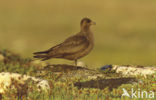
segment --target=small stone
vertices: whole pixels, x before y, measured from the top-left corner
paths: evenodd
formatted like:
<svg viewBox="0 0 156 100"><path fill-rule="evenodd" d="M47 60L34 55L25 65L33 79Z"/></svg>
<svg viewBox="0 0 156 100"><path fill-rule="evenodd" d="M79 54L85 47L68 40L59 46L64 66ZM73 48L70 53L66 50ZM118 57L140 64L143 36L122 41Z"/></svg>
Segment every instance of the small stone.
<svg viewBox="0 0 156 100"><path fill-rule="evenodd" d="M86 67L86 64L84 62L80 61L78 61L77 64L77 66Z"/></svg>

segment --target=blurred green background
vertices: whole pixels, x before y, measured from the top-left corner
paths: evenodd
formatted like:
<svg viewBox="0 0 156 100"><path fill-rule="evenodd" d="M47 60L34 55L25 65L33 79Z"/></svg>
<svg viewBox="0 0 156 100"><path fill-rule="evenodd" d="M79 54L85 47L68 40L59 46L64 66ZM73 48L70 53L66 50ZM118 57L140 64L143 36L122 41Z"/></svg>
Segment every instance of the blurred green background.
<svg viewBox="0 0 156 100"><path fill-rule="evenodd" d="M80 20L84 17L88 17L95 21L97 25L92 27L93 32L94 30L95 42L95 47L91 53L87 56L79 60L85 62L89 66L93 67L97 67L101 66L105 64L120 64L151 65L156 65L156 0L92 0L4 0L0 2L0 49L8 49L20 54L26 57L32 57L32 53L36 51L40 51L45 50L61 42L66 38L73 34L79 32L80 28ZM70 61L57 59L52 59L48 62L55 63L73 63Z"/></svg>

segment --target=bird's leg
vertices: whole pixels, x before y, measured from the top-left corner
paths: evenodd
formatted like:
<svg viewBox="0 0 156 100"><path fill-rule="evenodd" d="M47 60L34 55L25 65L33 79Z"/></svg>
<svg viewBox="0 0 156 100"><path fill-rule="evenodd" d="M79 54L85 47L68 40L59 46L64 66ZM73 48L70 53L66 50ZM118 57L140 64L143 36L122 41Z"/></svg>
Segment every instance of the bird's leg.
<svg viewBox="0 0 156 100"><path fill-rule="evenodd" d="M77 58L75 61L75 66L77 66Z"/></svg>

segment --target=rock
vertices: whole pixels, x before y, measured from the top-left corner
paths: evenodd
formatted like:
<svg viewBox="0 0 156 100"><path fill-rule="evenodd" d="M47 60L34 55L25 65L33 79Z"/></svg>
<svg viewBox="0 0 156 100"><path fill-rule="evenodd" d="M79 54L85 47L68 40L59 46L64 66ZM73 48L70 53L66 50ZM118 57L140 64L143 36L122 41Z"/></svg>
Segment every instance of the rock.
<svg viewBox="0 0 156 100"><path fill-rule="evenodd" d="M86 64L84 62L80 61L78 61L77 64L77 66L86 67Z"/></svg>
<svg viewBox="0 0 156 100"><path fill-rule="evenodd" d="M38 90L43 90L48 91L46 90L50 89L50 87L47 80L45 80L33 77L27 75L23 75L16 73L2 72L0 74L0 94L3 93L9 89L11 89L7 87L11 87L9 86L13 87L11 86L15 84L12 84L13 79L14 80L18 83L16 84L20 83L18 84L24 84L27 80L31 79L35 84L38 88Z"/></svg>
<svg viewBox="0 0 156 100"><path fill-rule="evenodd" d="M126 76L132 76L143 75L141 76L151 75L155 73L156 73L156 67L146 67L140 66L142 67L138 66L126 66L114 65L112 68L113 71L114 69L116 73L120 73Z"/></svg>
<svg viewBox="0 0 156 100"><path fill-rule="evenodd" d="M47 66L40 70L41 73L47 73L47 71L49 71L58 76L60 76L58 80L65 81L66 81L67 77L69 79L80 79L87 80L101 78L105 77L105 75L97 70L91 69L84 67L72 65L62 64L55 64ZM61 75L59 75L57 74L61 73Z"/></svg>

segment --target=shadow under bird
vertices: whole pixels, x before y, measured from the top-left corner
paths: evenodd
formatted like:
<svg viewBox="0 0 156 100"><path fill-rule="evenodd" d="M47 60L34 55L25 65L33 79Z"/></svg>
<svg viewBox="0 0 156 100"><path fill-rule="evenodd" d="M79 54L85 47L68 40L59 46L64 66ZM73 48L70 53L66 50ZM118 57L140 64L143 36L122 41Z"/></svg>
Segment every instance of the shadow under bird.
<svg viewBox="0 0 156 100"><path fill-rule="evenodd" d="M90 30L90 26L93 25L97 24L90 19L88 18L83 18L80 23L81 28L80 32L66 39L64 42L57 45L45 51L37 52L34 53L35 56L33 57L42 59L42 61L47 60L51 58L61 58L70 60L74 60L75 61L75 65L77 65L77 60L85 56L93 49L94 45L94 37L92 31Z"/></svg>

